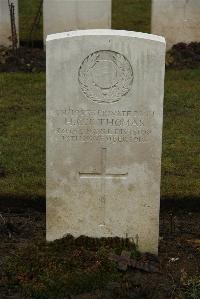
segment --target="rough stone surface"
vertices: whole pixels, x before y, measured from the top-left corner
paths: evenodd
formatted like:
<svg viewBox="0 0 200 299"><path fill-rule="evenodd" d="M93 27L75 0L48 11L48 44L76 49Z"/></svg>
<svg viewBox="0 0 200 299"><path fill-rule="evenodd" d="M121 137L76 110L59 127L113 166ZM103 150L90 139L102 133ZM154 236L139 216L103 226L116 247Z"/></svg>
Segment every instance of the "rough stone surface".
<svg viewBox="0 0 200 299"><path fill-rule="evenodd" d="M8 0L0 0L0 46L10 46L11 44L11 29L10 14L8 4ZM13 3L15 6L15 21L17 33L18 35L18 0L12 0L11 3Z"/></svg>
<svg viewBox="0 0 200 299"><path fill-rule="evenodd" d="M161 159L164 77L165 41L162 37L134 32L110 30L86 30L57 34L48 36L47 41L47 213L47 240L53 240L71 234L76 237L83 235L94 237L127 237L137 242L141 251L148 251L157 254L158 245Z"/></svg>
<svg viewBox="0 0 200 299"><path fill-rule="evenodd" d="M44 30L44 40L46 40L47 35L50 34L79 29L93 29L98 28L102 29L106 28L111 28L111 0L44 0L43 8Z"/></svg>
<svg viewBox="0 0 200 299"><path fill-rule="evenodd" d="M171 48L175 44L181 42L185 42L187 43L195 41L200 41L200 0L152 0L152 33L164 36L166 39L167 49Z"/></svg>

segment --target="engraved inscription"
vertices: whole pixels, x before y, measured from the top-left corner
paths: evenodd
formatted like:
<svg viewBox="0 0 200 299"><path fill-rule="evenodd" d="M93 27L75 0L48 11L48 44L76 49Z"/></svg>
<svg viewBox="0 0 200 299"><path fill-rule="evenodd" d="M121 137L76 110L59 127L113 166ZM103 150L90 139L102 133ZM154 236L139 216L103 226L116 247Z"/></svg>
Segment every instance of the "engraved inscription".
<svg viewBox="0 0 200 299"><path fill-rule="evenodd" d="M79 172L79 177L83 179L100 179L101 181L101 194L99 200L100 198L100 206L101 222L102 223L98 224L102 226L105 225L105 213L106 195L106 191L105 180L108 179L112 179L117 178L122 179L126 179L128 175L128 172L124 173L107 173L106 170L106 162L107 150L106 148L102 148L101 151L101 168L100 172Z"/></svg>
<svg viewBox="0 0 200 299"><path fill-rule="evenodd" d="M94 143L99 143L103 144L108 143L148 143L151 139L155 118L154 111L134 111L129 109L117 110L98 109L93 110L87 109L75 109L71 107L64 109L55 111L56 117L56 123L55 132L61 140L68 142Z"/></svg>
<svg viewBox="0 0 200 299"><path fill-rule="evenodd" d="M98 103L110 103L119 101L121 98L129 92L132 86L133 80L133 72L132 67L130 63L125 56L119 53L113 51L107 50L102 50L93 53L86 57L82 63L79 69L78 76L78 80L82 91L86 97Z"/></svg>

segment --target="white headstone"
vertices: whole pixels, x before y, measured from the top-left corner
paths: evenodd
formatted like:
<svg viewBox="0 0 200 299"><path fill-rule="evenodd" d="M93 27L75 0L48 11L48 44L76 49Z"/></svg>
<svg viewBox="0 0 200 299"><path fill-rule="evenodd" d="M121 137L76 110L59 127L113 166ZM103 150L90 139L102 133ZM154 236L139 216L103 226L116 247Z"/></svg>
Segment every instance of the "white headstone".
<svg viewBox="0 0 200 299"><path fill-rule="evenodd" d="M11 25L9 8L8 4L8 0L0 0L0 46L9 46L12 44L11 39ZM15 11L14 9L15 15L15 21L17 36L18 34L18 0L9 0L11 1L9 2L14 4Z"/></svg>
<svg viewBox="0 0 200 299"><path fill-rule="evenodd" d="M166 39L167 49L171 48L175 44L181 42L189 43L190 42L200 41L200 0L152 0L152 33L164 36Z"/></svg>
<svg viewBox="0 0 200 299"><path fill-rule="evenodd" d="M111 0L44 0L43 7L43 18L44 36L44 40L46 39L47 35L67 31L81 29L93 29L97 28L102 29L107 28L111 28Z"/></svg>
<svg viewBox="0 0 200 299"><path fill-rule="evenodd" d="M164 38L152 35L134 32L111 30L84 30L51 35L47 39L47 192L47 240L53 240L71 234L76 237L83 235L94 237L113 237L118 236L123 238L138 239L139 250L157 253L158 247L161 157L164 79L165 43Z"/></svg>

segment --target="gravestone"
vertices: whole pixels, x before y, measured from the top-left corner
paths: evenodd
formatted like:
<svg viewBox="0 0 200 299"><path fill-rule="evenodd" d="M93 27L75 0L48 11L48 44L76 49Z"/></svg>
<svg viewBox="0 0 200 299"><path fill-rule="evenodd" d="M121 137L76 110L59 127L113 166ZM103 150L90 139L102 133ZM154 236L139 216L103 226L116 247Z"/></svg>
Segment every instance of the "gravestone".
<svg viewBox="0 0 200 299"><path fill-rule="evenodd" d="M200 41L200 0L152 0L152 33L164 36L166 38L167 48L168 50L175 44L181 42L189 43L190 42Z"/></svg>
<svg viewBox="0 0 200 299"><path fill-rule="evenodd" d="M43 7L43 16L44 38L44 42L48 34L58 33L61 32L80 29L111 28L111 0L44 0Z"/></svg>
<svg viewBox="0 0 200 299"><path fill-rule="evenodd" d="M11 45L12 44L11 39L11 25L9 8L8 4L8 0L0 0L0 46L5 46L7 47ZM15 20L16 30L17 36L18 34L18 0L10 0L10 4L13 3L14 5Z"/></svg>
<svg viewBox="0 0 200 299"><path fill-rule="evenodd" d="M47 41L47 187L47 240L51 241L62 237L69 233L76 237L83 235L94 237L119 237L137 241L140 250L157 253L159 228L160 177L161 165L162 123L164 80L165 41L163 37L134 32L98 29L100 30L84 30L62 33L48 36Z"/></svg>

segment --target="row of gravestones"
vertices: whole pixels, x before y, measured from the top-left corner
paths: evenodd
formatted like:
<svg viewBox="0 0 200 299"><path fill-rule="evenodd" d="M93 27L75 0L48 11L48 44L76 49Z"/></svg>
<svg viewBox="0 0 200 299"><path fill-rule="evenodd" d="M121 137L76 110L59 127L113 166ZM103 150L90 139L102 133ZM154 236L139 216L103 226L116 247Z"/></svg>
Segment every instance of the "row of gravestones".
<svg viewBox="0 0 200 299"><path fill-rule="evenodd" d="M111 28L111 0L70 0L44 0L43 7L44 29L44 39L45 41L48 34L79 29L106 28ZM168 50L174 43L183 42L200 41L200 17L200 0L152 0L152 33L160 35L166 38ZM9 38L11 34L10 23L10 18L8 6L8 0L0 0L0 45L8 46L11 43ZM18 0L11 0L9 1L15 5L15 18L17 33L19 33L18 18Z"/></svg>

